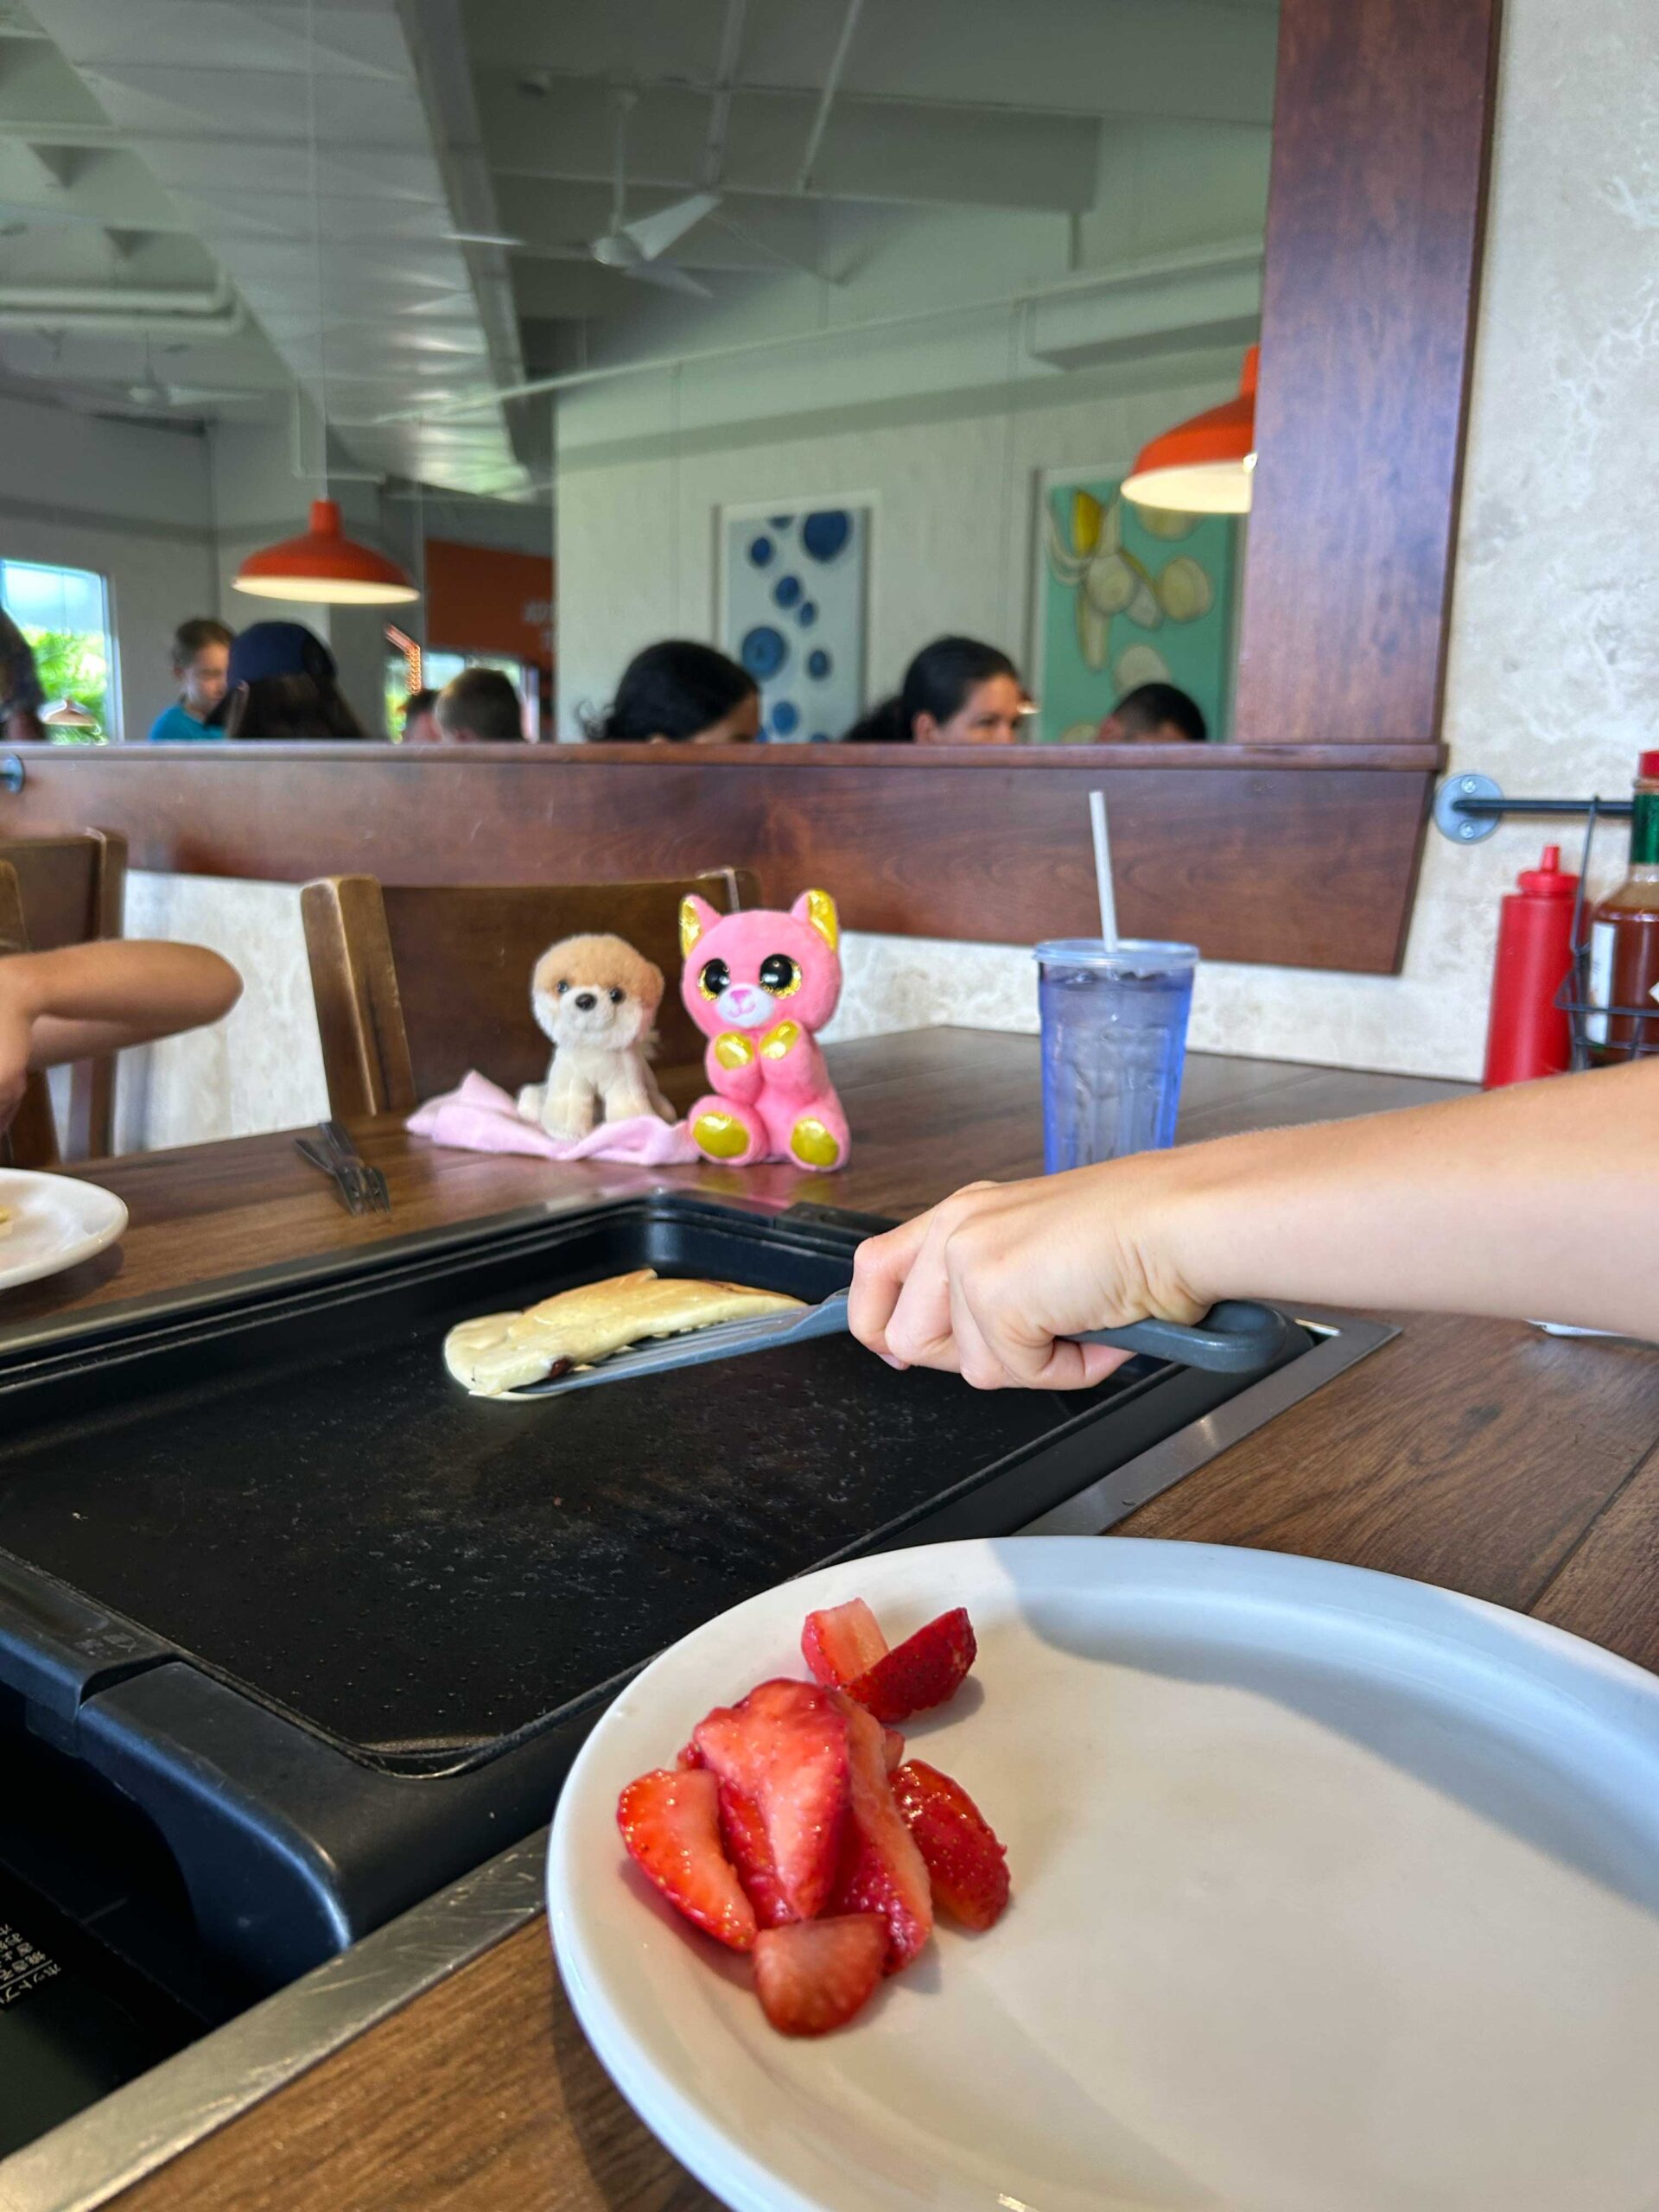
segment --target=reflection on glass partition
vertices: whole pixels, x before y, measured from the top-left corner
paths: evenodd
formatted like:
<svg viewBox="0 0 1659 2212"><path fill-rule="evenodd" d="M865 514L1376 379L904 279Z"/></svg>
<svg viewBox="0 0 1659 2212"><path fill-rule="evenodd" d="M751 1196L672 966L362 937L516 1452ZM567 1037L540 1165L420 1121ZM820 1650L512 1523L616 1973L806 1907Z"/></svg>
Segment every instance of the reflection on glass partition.
<svg viewBox="0 0 1659 2212"><path fill-rule="evenodd" d="M294 691L323 645L352 726L400 736L448 654L512 672L531 732L573 742L601 726L639 655L670 640L724 652L753 680L741 706L764 742L1052 743L1096 730L1149 683L1181 699L1138 736L1228 735L1237 548L1226 524L1161 526L1127 514L1115 492L1147 444L1233 396L1258 330L1277 44L1277 0L684 0L671 8L579 0L455 0L439 54L421 9L355 10L350 95L341 92L329 10L237 6L241 78L286 89L289 141L251 131L216 51L177 0L0 0L24 25L4 125L25 144L64 149L95 114L98 162L26 163L7 177L0 257L0 425L7 573L48 573L72 523L99 562L79 604L30 619L79 735L143 738L177 696L168 645L184 620L303 622L315 639L256 639L233 738L341 734L346 713ZM334 593L293 607L231 588L251 553L297 533L318 496L337 499L343 529L419 583L389 643L381 611ZM644 738L690 742L733 721L728 667L709 700L660 701ZM108 17L168 95L107 67Z"/></svg>

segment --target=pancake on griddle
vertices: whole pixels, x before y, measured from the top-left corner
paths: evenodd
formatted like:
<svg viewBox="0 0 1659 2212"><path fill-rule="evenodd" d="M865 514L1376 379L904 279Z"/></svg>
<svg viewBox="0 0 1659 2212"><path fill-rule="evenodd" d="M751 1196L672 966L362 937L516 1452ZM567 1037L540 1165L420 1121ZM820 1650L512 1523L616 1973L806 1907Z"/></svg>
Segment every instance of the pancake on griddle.
<svg viewBox="0 0 1659 2212"><path fill-rule="evenodd" d="M592 1365L642 1339L671 1336L800 1307L803 1302L787 1295L712 1280L663 1278L648 1268L555 1294L523 1312L493 1313L457 1325L446 1337L443 1358L452 1377L475 1395L501 1396L573 1367Z"/></svg>

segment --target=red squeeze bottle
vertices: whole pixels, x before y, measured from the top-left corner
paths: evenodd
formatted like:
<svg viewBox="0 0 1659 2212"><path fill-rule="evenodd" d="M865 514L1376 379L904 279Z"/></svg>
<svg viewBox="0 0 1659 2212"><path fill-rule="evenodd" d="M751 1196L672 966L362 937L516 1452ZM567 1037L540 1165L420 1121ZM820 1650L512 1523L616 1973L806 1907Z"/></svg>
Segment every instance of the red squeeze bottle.
<svg viewBox="0 0 1659 2212"><path fill-rule="evenodd" d="M1559 846L1546 847L1540 868L1521 872L1516 890L1502 899L1483 1088L1491 1089L1567 1071L1571 1058L1568 1016L1554 1002L1573 964L1572 923L1579 879L1560 870Z"/></svg>

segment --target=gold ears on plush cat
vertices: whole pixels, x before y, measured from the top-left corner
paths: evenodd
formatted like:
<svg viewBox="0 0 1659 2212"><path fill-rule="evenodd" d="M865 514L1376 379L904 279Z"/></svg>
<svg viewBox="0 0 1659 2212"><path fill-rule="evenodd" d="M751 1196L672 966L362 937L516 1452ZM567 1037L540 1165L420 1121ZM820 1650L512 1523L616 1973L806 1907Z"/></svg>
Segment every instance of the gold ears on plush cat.
<svg viewBox="0 0 1659 2212"><path fill-rule="evenodd" d="M796 900L791 909L791 917L808 924L817 931L833 951L838 948L839 924L835 902L829 893L818 889L809 889Z"/></svg>
<svg viewBox="0 0 1659 2212"><path fill-rule="evenodd" d="M680 947L683 957L688 957L697 943L721 918L714 908L696 894L687 894L682 900L679 911L679 930Z"/></svg>

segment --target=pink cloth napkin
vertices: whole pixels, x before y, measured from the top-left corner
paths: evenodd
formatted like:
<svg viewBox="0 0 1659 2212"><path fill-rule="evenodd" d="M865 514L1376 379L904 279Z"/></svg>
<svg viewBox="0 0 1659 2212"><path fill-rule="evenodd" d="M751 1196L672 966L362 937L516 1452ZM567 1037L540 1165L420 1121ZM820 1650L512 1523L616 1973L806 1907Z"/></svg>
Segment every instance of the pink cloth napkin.
<svg viewBox="0 0 1659 2212"><path fill-rule="evenodd" d="M671 1125L650 1116L602 1125L581 1140L557 1140L518 1114L513 1098L475 1071L468 1073L456 1090L423 1104L407 1121L408 1129L448 1147L537 1155L561 1162L594 1157L649 1166L690 1164L701 1158L683 1122Z"/></svg>

